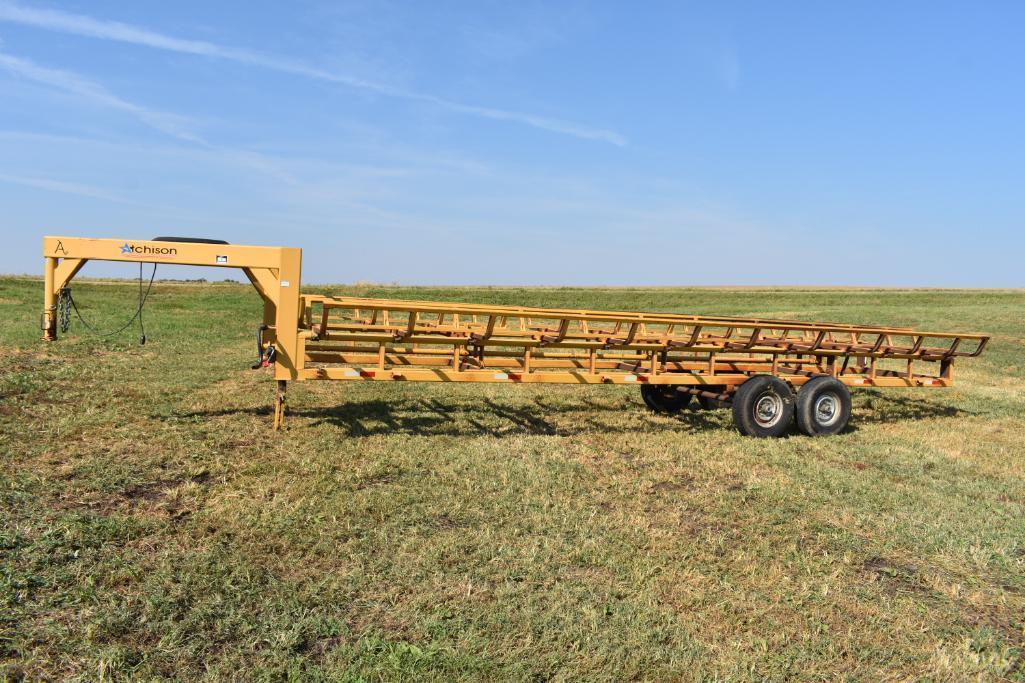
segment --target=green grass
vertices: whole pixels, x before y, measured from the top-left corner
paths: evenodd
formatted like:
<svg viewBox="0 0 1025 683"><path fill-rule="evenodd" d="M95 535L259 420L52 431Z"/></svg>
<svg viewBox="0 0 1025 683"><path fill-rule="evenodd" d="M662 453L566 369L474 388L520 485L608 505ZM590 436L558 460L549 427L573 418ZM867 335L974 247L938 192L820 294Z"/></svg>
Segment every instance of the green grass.
<svg viewBox="0 0 1025 683"><path fill-rule="evenodd" d="M1025 679L1025 293L1017 291L578 289L331 287L324 292L446 300L795 317L990 332L995 339L984 357L959 365L953 390L856 391L853 429L835 438L758 441L738 436L725 411L659 416L645 411L635 389L612 387L302 383L291 386L287 430L270 431L273 383L266 371L249 371L260 302L250 289L231 284L157 284L146 314L149 343L139 348L132 334L100 342L77 327L56 345L37 341L41 282L7 277L0 287L0 678L240 680L532 680ZM132 311L136 292L132 283L82 282L74 287L86 313L108 328Z"/></svg>

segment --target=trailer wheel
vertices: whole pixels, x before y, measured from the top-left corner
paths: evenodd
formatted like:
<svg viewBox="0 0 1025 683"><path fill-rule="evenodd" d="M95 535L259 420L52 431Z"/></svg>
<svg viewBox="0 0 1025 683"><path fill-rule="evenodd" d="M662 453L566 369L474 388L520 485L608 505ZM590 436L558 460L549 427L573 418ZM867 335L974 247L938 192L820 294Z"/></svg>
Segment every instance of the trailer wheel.
<svg viewBox="0 0 1025 683"><path fill-rule="evenodd" d="M848 388L837 379L827 376L819 376L812 379L802 386L798 393L796 405L796 418L799 429L805 434L811 436L823 436L837 434L847 426L851 415L851 397Z"/></svg>
<svg viewBox="0 0 1025 683"><path fill-rule="evenodd" d="M677 412L686 407L691 399L691 395L677 391L675 386L669 385L655 385L643 384L640 388L643 401L653 412L668 414Z"/></svg>
<svg viewBox="0 0 1025 683"><path fill-rule="evenodd" d="M777 377L766 375L757 375L744 382L737 390L733 400L733 415L735 426L743 435L755 437L780 437L788 430L793 420L794 412L794 394L788 385Z"/></svg>

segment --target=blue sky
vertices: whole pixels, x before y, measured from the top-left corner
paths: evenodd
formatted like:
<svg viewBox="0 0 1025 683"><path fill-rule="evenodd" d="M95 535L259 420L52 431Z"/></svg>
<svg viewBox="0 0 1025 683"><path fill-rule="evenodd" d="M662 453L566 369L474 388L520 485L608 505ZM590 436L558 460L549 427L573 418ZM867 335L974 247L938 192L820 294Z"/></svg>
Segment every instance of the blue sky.
<svg viewBox="0 0 1025 683"><path fill-rule="evenodd" d="M41 3L0 0L0 266L0 273L40 273L42 234L144 238L165 234L217 237L234 242L304 247L304 281L463 284L573 284L594 285L789 284L964 286L1025 286L1025 2L800 3L330 2ZM85 273L132 275L127 266L92 266Z"/></svg>

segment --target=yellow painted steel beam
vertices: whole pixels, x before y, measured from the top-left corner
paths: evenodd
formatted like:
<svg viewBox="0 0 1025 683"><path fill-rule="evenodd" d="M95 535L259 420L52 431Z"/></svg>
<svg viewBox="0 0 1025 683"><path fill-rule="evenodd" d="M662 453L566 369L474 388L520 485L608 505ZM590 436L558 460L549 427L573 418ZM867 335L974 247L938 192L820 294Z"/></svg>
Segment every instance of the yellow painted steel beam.
<svg viewBox="0 0 1025 683"><path fill-rule="evenodd" d="M43 320L44 340L56 340L56 302L58 294L89 260L205 266L242 269L265 302L264 323L271 328L267 338L275 343L277 352L275 375L278 379L296 379L301 365L298 355L301 250L294 248L202 243L182 241L134 240L49 236L43 238L45 283Z"/></svg>
<svg viewBox="0 0 1025 683"><path fill-rule="evenodd" d="M987 337L978 333L925 332L903 327L757 318L748 317L710 316L686 314L570 309L553 309L503 305L455 303L408 300L318 296L315 300L328 308L343 309L413 311L424 313L448 312L482 316L495 315L517 318L562 319L604 321L634 321L652 324L699 324L719 327L734 325L746 327L818 331L887 333L895 335L946 338L960 337L964 338Z"/></svg>
<svg viewBox="0 0 1025 683"><path fill-rule="evenodd" d="M989 336L973 333L921 332L902 328L850 327L844 329L813 323L732 320L727 324L717 319L691 318L685 326L664 319L641 321L642 314L634 314L634 319L612 318L604 312L576 311L571 313L548 311L546 320L558 321L558 325L539 326L528 322L517 327L507 324L510 319L489 307L473 306L473 315L464 311L463 316L474 315L479 319L441 325L448 314L456 321L455 304L392 302L385 300L359 300L358 306L372 305L374 311L391 311L391 326L368 323L353 316L343 321L325 319L317 331L321 339L378 342L390 336L420 343L448 343L442 338L476 337L490 345L522 345L525 339L532 339L535 346L573 342L583 345L622 346L636 340L636 349L652 344L765 352L780 352L772 347L822 354L881 353L883 357L938 355L974 356L980 354ZM587 332L566 331L568 319L590 324ZM640 324L667 326L665 330L636 332ZM962 351L950 347L964 341L975 342L975 349ZM927 339L945 342L947 348L925 345ZM616 323L616 329L598 328L599 323ZM493 324L495 315L507 321L498 327ZM424 314L438 315L437 321L425 320ZM838 340L836 334L850 336ZM522 321L531 319L511 318Z"/></svg>
<svg viewBox="0 0 1025 683"><path fill-rule="evenodd" d="M749 374L725 374L710 376L685 373L673 373L650 375L642 372L628 373L565 371L511 372L499 370L469 370L457 371L442 368L394 369L381 370L375 366L338 368L306 368L302 374L302 379L316 380L361 381L470 382L483 383L528 384L640 385L647 384L690 386L717 386L736 387L751 378ZM836 378L847 386L860 387L906 387L939 388L952 385L949 381L942 378L917 375L913 377L889 377L841 376ZM800 386L814 378L804 375L792 375L783 373L778 375L795 386Z"/></svg>
<svg viewBox="0 0 1025 683"><path fill-rule="evenodd" d="M279 268L282 251L301 251L289 248L143 240L105 239L49 236L43 238L43 254L45 258L99 260L110 261L158 263L220 267L255 268Z"/></svg>

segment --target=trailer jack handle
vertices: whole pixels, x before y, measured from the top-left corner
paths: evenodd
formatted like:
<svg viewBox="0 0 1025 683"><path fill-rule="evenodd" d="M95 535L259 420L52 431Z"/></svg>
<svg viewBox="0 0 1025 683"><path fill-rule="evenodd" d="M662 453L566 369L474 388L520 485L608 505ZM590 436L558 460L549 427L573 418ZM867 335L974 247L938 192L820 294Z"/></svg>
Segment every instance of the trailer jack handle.
<svg viewBox="0 0 1025 683"><path fill-rule="evenodd" d="M276 350L273 344L268 345L265 352L263 342L263 332L269 328L266 324L262 324L257 329L256 333L257 355L257 363L250 368L256 370L261 368L268 367L275 362Z"/></svg>

